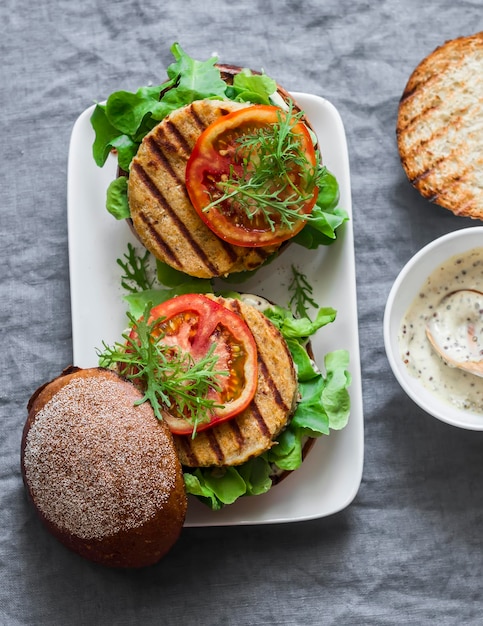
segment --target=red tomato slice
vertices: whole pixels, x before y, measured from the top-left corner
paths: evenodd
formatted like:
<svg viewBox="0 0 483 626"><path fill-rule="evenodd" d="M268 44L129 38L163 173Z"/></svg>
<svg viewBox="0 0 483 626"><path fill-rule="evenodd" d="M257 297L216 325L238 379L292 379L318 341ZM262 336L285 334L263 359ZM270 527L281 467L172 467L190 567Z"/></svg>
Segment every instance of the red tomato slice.
<svg viewBox="0 0 483 626"><path fill-rule="evenodd" d="M196 362L204 357L215 342L214 354L217 358L215 370L228 372L227 376L223 375L218 377L221 390L211 388L208 395L219 407L215 407L209 415L209 420L196 424L196 431L201 431L233 417L245 409L253 398L257 387L257 349L253 335L244 320L229 309L205 296L198 294L188 294L175 297L155 307L151 311L149 322L160 318L158 329L164 335L161 341L168 345L177 346L191 355ZM176 434L191 434L194 429L193 421L166 411L164 416L171 431Z"/></svg>
<svg viewBox="0 0 483 626"><path fill-rule="evenodd" d="M208 207L212 202L220 199L227 190L220 187L228 178L246 182L251 178L261 159L268 162L271 157L264 154L253 143L251 148L241 146L242 138L255 137L257 133L279 124L285 113L278 106L254 105L233 112L221 117L206 128L199 137L187 163L185 182L191 202L201 218L215 234L224 240L235 245L255 247L278 244L296 235L306 223L306 216L311 213L318 196L318 189L313 180L307 173L314 172L316 165L316 152L307 127L300 121L293 123L290 136L298 147L298 155L303 157L304 168L296 158L286 160L286 172L291 182L287 185L287 176L275 174L262 189L266 192L278 191L280 200L286 201L294 192L294 185L298 190L297 200L292 207L301 217L294 216L288 224L282 221L276 206L268 209L272 225L260 209L260 196L250 201L250 211L254 215L249 217L246 209L240 205L240 194L227 198L215 206Z"/></svg>

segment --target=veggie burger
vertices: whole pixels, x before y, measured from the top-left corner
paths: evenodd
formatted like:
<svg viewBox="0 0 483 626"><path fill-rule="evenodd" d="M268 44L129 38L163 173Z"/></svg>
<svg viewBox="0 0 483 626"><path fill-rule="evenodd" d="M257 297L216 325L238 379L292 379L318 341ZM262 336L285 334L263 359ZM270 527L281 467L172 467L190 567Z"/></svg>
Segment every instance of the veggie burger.
<svg viewBox="0 0 483 626"><path fill-rule="evenodd" d="M112 150L116 151L120 175L109 185L106 207L117 219L128 219L141 243L162 263L191 276L205 278L220 277L257 268L273 257L285 242L292 241L311 248L330 243L336 238L336 230L348 217L338 206L338 185L334 177L323 165L315 134L303 112L287 91L266 75L235 66L218 65L214 57L204 62L194 61L175 43L171 49L176 61L167 68L168 80L161 85L142 88L135 93L120 91L111 94L106 102L95 107L91 120L95 133L93 153L96 164L103 166Z"/></svg>
<svg viewBox="0 0 483 626"><path fill-rule="evenodd" d="M176 541L184 520L188 492L216 511L244 496L263 494L301 463L311 441L346 425L349 414L348 353L343 349L325 355L323 371L313 362L309 337L335 319L336 311L328 306L309 313L316 305L305 277L293 267L292 296L287 309L257 296L216 288L214 279L258 269L290 241L311 249L332 243L347 215L338 205L338 186L335 177L322 165L317 140L304 113L285 90L263 73L217 64L215 57L202 63L192 59L175 43L171 49L175 58L165 83L133 92L117 92L95 107L91 119L95 134L92 154L99 167L115 151L119 174L109 185L105 206L115 218L128 220L141 245L130 245L123 259L117 259L124 272L121 283L126 290L128 328L115 344L98 347L99 367L88 370L73 368L39 390L32 397L22 443L22 471L29 495L48 528L67 546L90 559L112 566L139 567L158 561Z"/></svg>

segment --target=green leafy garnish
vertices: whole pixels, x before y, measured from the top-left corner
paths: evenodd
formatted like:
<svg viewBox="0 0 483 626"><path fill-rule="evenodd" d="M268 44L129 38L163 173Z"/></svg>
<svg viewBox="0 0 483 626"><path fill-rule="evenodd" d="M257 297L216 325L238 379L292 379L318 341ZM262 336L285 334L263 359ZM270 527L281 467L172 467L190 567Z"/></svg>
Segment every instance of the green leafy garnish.
<svg viewBox="0 0 483 626"><path fill-rule="evenodd" d="M300 317L309 317L308 312L308 305L317 308L317 304L312 297L313 293L313 289L307 279L306 275L301 272L293 265L291 266L292 274L292 279L288 288L292 294L288 306L295 310L296 315Z"/></svg>
<svg viewBox="0 0 483 626"><path fill-rule="evenodd" d="M186 55L177 42L170 47L175 60L167 69L168 80L160 85L143 87L134 93L126 91L118 91L111 94L105 104L97 104L91 117L91 123L95 132L95 138L93 146L93 154L96 164L102 167L112 149L117 149L120 167L128 172L130 162L135 154L143 137L172 111L196 100L217 98L226 99L225 93L227 85L221 78L220 71L214 66L217 60L215 56L203 62L197 61Z"/></svg>
<svg viewBox="0 0 483 626"><path fill-rule="evenodd" d="M316 332L320 328L334 321L336 317L336 310L330 307L323 307L319 309L314 321L307 317L295 317L289 310L277 305L275 305L264 311L264 313L280 331L285 339L298 339L305 340Z"/></svg>
<svg viewBox="0 0 483 626"><path fill-rule="evenodd" d="M149 277L148 264L151 255L146 249L141 256L131 243L127 243L127 250L122 259L117 259L118 265L123 269L124 273L121 277L121 286L130 293L136 293L153 288L154 279Z"/></svg>
<svg viewBox="0 0 483 626"><path fill-rule="evenodd" d="M339 198L339 186L337 181L333 174L325 168L320 174L318 182L319 194L315 205L312 211L310 219L301 231L293 237L291 241L309 249L315 249L319 246L332 244L337 238L337 232L340 226L349 219L347 212L342 208L338 206Z"/></svg>
<svg viewBox="0 0 483 626"><path fill-rule="evenodd" d="M127 179L124 175L112 180L108 187L106 197L106 205L110 213L118 220L126 219L130 217L130 208L128 203L127 190Z"/></svg>
<svg viewBox="0 0 483 626"><path fill-rule="evenodd" d="M277 91L277 87L276 82L265 74L253 74L250 69L244 68L239 73L234 75L232 86L226 88L226 94L228 98L237 101L248 102L256 104L263 104L268 105L272 104L270 99L270 95Z"/></svg>
<svg viewBox="0 0 483 626"><path fill-rule="evenodd" d="M115 343L112 347L103 343L103 350L98 350L99 362L100 367L115 368L123 376L142 385L144 395L136 404L149 401L157 418L161 420L163 409L167 409L173 414L187 419L193 426L194 438L198 424L209 421L211 412L219 407L214 400L207 397L209 389L222 390L218 377L228 375L227 370L215 370L218 358L214 353L217 344L213 343L206 355L197 361L187 352L176 346L167 345L163 341L165 333L160 325L163 320L157 319L147 322L152 305L148 303L142 317L137 319L128 313L132 333L128 331L122 335L125 343Z"/></svg>

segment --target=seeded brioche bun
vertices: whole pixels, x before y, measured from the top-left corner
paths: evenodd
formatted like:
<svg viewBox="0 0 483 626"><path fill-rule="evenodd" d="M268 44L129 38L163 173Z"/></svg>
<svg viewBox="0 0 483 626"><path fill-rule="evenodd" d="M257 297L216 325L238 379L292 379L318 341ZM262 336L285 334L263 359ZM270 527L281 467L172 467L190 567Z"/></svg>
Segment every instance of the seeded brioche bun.
<svg viewBox="0 0 483 626"><path fill-rule="evenodd" d="M397 122L397 142L402 164L410 183L427 199L461 216L483 220L483 31L474 35L448 41L428 55L414 70L405 88L400 101Z"/></svg>
<svg viewBox="0 0 483 626"><path fill-rule="evenodd" d="M181 468L169 429L164 422L157 420L149 403L133 406L141 395L134 385L113 372L99 368L85 369L71 368L36 391L28 403L28 417L24 428L21 447L21 466L24 482L31 500L42 521L54 536L66 546L87 559L111 567L138 568L153 564L166 554L179 537L185 518L187 502Z"/></svg>

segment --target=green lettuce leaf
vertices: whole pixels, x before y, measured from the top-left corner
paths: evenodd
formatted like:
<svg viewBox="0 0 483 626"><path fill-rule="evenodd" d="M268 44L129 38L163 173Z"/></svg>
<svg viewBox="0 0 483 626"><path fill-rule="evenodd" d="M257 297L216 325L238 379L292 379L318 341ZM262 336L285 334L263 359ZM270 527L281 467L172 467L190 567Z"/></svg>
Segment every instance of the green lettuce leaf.
<svg viewBox="0 0 483 626"><path fill-rule="evenodd" d="M216 56L202 62L193 59L182 50L177 42L170 48L175 60L167 69L168 79L164 84L139 88L135 93L124 91L116 91L109 96L105 104L97 104L91 117L91 123L95 133L95 139L93 145L93 156L97 165L103 166L111 149L116 148L120 157L119 164L126 171L144 135L172 111L196 100L208 98L226 99L226 84L221 78L220 71L215 66L217 61Z"/></svg>
<svg viewBox="0 0 483 626"><path fill-rule="evenodd" d="M195 472L184 472L183 476L186 490L187 493L195 496L202 502L208 506L213 510L220 510L225 504L217 498L215 493L205 483L202 471L197 469Z"/></svg>
<svg viewBox="0 0 483 626"><path fill-rule="evenodd" d="M118 220L126 219L130 217L130 210L127 195L127 179L125 176L121 176L113 180L112 180L108 187L106 195L106 209Z"/></svg>
<svg viewBox="0 0 483 626"><path fill-rule="evenodd" d="M334 321L336 317L336 312L333 308L327 307L320 308L314 321L307 317L295 318L291 311L280 306L274 305L263 312L280 331L285 339L301 338L301 339L309 337L315 333L320 328Z"/></svg>
<svg viewBox="0 0 483 626"><path fill-rule="evenodd" d="M253 103L271 105L270 96L276 91L277 87L276 82L265 74L253 74L250 69L243 68L239 73L234 75L233 85L226 88L226 94L228 98L233 100Z"/></svg>
<svg viewBox="0 0 483 626"><path fill-rule="evenodd" d="M330 245L336 240L339 227L349 219L347 212L338 206L339 198L339 185L334 175L324 167L324 172L319 184L319 193L316 204L313 209L312 214L312 218L305 226L291 241L309 249L315 249L321 245Z"/></svg>
<svg viewBox="0 0 483 626"><path fill-rule="evenodd" d="M302 434L300 430L293 426L289 426L279 436L276 443L266 454L268 461L277 467L282 470L291 471L300 467L302 460Z"/></svg>
<svg viewBox="0 0 483 626"><path fill-rule="evenodd" d="M350 397L347 389L351 383L351 376L348 370L349 364L349 353L345 350L338 350L327 354L325 357L325 366L327 375L326 384L322 393L322 402L329 418L330 429L339 430L345 427L348 421L350 412Z"/></svg>
<svg viewBox="0 0 483 626"><path fill-rule="evenodd" d="M308 354L306 349L303 344L299 341L289 337L286 341L294 361L297 370L297 374L299 383L310 380L317 375L317 371L314 366L314 363Z"/></svg>

